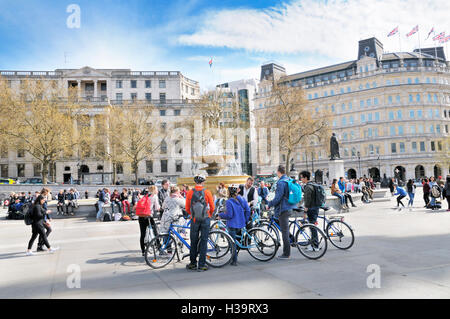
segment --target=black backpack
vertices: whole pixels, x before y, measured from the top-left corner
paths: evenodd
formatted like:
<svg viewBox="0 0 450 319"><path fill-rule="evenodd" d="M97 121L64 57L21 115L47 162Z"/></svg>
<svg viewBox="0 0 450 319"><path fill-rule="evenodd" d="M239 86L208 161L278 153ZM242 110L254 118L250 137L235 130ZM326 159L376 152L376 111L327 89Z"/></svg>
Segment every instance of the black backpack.
<svg viewBox="0 0 450 319"><path fill-rule="evenodd" d="M311 183L310 185L313 187L314 191L313 200L314 198L314 203L313 207L322 207L326 202L326 194L324 189L322 185Z"/></svg>
<svg viewBox="0 0 450 319"><path fill-rule="evenodd" d="M105 212L103 219L104 222L108 222L112 221L112 217L110 212Z"/></svg>
<svg viewBox="0 0 450 319"><path fill-rule="evenodd" d="M25 225L31 225L33 222L33 205L28 204L23 206L24 219Z"/></svg>
<svg viewBox="0 0 450 319"><path fill-rule="evenodd" d="M193 195L192 195L190 208L192 217L195 223L196 222L203 222L207 217L208 219L207 209L208 211L208 206L205 199L205 191L203 190L199 191L194 189Z"/></svg>

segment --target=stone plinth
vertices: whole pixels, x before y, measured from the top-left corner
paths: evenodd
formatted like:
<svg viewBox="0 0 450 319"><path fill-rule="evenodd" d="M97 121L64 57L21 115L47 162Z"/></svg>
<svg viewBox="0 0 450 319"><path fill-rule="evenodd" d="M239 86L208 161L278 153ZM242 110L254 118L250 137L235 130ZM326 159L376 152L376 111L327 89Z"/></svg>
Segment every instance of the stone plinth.
<svg viewBox="0 0 450 319"><path fill-rule="evenodd" d="M334 178L335 179L339 180L340 177L345 177L344 164L343 160L330 160L328 165L329 167L329 181L332 182Z"/></svg>

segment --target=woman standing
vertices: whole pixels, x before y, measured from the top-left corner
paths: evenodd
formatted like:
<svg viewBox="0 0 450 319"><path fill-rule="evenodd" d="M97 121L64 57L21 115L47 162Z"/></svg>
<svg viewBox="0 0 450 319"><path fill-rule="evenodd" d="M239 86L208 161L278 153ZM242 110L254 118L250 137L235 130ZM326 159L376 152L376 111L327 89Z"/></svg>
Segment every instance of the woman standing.
<svg viewBox="0 0 450 319"><path fill-rule="evenodd" d="M429 208L428 207L428 206L430 202L430 192L431 188L428 182L428 180L426 177L423 181L423 196L425 203L425 207Z"/></svg>
<svg viewBox="0 0 450 319"><path fill-rule="evenodd" d="M409 197L409 201L407 207L409 207L409 208L411 212L412 208L414 200L416 186L414 184L413 180L411 179L410 178L407 184L407 192Z"/></svg>
<svg viewBox="0 0 450 319"><path fill-rule="evenodd" d="M49 243L46 234L44 224L44 217L47 212L44 207L45 199L43 195L39 195L32 207L32 211L31 215L32 219L32 235L28 245L28 248L26 254L28 256L34 255L31 250L34 242L39 235L41 236L45 246L46 246L51 254L56 251L60 248L52 248Z"/></svg>
<svg viewBox="0 0 450 319"><path fill-rule="evenodd" d="M155 185L151 185L148 190L148 194L145 196L149 196L151 203L151 215L148 217L140 217L138 218L140 230L140 245L142 253L142 256L144 256L146 247L145 244L145 238L147 229L151 224L153 232L156 237L157 231L156 224L153 217L160 209L158 197L158 190Z"/></svg>

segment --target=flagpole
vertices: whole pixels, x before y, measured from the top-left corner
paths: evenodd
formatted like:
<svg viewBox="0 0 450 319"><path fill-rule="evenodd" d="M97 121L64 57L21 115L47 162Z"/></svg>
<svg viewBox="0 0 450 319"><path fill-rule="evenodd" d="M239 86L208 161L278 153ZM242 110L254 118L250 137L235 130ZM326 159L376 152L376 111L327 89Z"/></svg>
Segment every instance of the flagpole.
<svg viewBox="0 0 450 319"><path fill-rule="evenodd" d="M399 43L399 52L401 52L401 37L399 29L398 29Z"/></svg>
<svg viewBox="0 0 450 319"><path fill-rule="evenodd" d="M418 26L418 32L417 30L419 45L419 53L421 56L421 52L420 37L420 29Z"/></svg>

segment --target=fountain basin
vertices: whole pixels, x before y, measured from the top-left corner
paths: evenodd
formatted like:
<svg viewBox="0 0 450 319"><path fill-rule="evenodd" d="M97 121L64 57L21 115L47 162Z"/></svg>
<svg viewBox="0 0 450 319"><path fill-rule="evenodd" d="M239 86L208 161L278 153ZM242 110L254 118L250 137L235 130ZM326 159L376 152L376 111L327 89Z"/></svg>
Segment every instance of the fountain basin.
<svg viewBox="0 0 450 319"><path fill-rule="evenodd" d="M220 183L224 183L226 187L227 187L233 184L244 184L249 176L247 175L242 175L238 176L206 176L205 188L211 191L213 195L216 193L216 188ZM181 188L183 184L187 184L190 187L194 187L195 183L192 177L181 177L177 179L177 185Z"/></svg>

